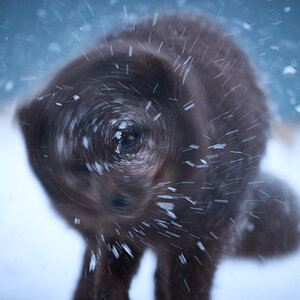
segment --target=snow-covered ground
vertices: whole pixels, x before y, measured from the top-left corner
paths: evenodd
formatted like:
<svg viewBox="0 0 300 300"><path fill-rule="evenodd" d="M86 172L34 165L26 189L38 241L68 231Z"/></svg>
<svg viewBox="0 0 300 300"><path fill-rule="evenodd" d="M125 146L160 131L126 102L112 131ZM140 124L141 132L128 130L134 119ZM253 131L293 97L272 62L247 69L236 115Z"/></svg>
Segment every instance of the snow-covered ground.
<svg viewBox="0 0 300 300"><path fill-rule="evenodd" d="M28 164L22 139L16 124L12 123L9 113L1 113L0 118L0 234L0 300L22 300L49 299L63 300L70 299L79 274L84 247L82 239L59 218L53 210L42 188L33 175ZM264 300L268 299L277 300L287 299L292 300L300 299L300 251L288 256L280 258L274 258L263 263L244 259L223 261L220 266L216 275L212 296L212 300ZM300 131L294 135L293 141L289 144L283 144L279 141L274 139L270 141L266 157L264 161L264 168L286 178L300 194ZM153 276L155 265L155 255L149 251L145 255L138 273L133 282L130 292L131 300L150 300L154 298Z"/></svg>

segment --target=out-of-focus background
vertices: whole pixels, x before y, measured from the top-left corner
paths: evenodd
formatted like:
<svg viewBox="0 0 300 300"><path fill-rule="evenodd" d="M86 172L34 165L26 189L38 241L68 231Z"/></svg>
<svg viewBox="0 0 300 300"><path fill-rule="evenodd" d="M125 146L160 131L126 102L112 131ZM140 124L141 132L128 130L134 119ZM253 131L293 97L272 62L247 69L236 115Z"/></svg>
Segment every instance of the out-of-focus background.
<svg viewBox="0 0 300 300"><path fill-rule="evenodd" d="M27 1L17 0L5 1L0 0L0 102L29 92L36 87L63 63L78 52L95 43L107 33L113 32L129 22L133 22L143 17L151 15L157 12L182 11L189 11L201 13L210 16L219 22L252 59L258 68L263 84L270 93L271 98L275 101L281 116L290 119L299 119L300 104L299 95L300 86L298 69L300 62L299 52L300 46L300 2L296 0L182 0L173 1L163 0L140 1L126 0L34 0Z"/></svg>
<svg viewBox="0 0 300 300"><path fill-rule="evenodd" d="M300 1L296 0L201 0L153 1L87 0L33 0L29 1L15 0L6 1L0 0L0 164L0 299L6 300L41 299L70 299L79 274L84 245L81 238L62 221L53 210L43 190L29 168L21 135L12 117L15 105L28 98L49 78L54 71L69 59L95 43L106 34L119 29L129 22L134 22L145 16L172 11L192 11L207 15L219 22L248 55L255 66L262 85L268 93L274 117L273 132L262 167L282 177L300 194L300 81L299 75L300 53ZM223 261L217 273L212 296L212 300L243 299L300 299L300 251L291 255L266 261L236 260ZM131 299L153 300L153 275L156 257L149 251L144 258L141 268L130 292Z"/></svg>

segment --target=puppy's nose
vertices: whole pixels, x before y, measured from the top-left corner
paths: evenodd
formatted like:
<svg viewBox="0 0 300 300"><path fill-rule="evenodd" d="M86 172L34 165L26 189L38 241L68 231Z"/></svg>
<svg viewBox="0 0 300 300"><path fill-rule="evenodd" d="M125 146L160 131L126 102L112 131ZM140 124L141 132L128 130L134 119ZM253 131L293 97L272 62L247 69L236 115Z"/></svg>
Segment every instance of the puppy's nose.
<svg viewBox="0 0 300 300"><path fill-rule="evenodd" d="M125 207L131 203L131 200L127 197L123 195L118 194L114 196L111 202L112 205L115 209L120 210L124 209Z"/></svg>

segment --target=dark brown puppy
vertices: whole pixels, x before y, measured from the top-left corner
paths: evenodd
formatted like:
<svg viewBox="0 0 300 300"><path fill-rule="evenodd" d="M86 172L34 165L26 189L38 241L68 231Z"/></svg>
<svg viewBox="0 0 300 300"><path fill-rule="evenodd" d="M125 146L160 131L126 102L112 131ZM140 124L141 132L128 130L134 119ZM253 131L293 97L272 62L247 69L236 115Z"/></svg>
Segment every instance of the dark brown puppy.
<svg viewBox="0 0 300 300"><path fill-rule="evenodd" d="M128 299L128 289L144 249L150 247L156 251L158 258L156 277L156 299L208 299L216 266L222 254L235 252L248 255L264 255L263 244L259 250L252 245L257 243L255 231L246 231L249 218L254 215L256 205L264 209L260 201L250 201L264 188L250 184L258 180L263 181L258 173L259 161L264 152L268 125L268 115L265 99L246 57L223 32L220 28L203 17L186 14L160 16L136 24L134 28L109 37L97 47L88 50L65 66L36 97L29 105L19 110L19 118L25 138L31 165L44 186L58 212L86 238L87 246L82 275L75 295L75 299ZM297 230L298 214L294 211L282 217L293 220L286 225L294 230L279 252L291 250L297 243L298 234ZM287 202L279 188L281 202L293 206L295 201ZM272 210L270 210L268 220L272 221Z"/></svg>

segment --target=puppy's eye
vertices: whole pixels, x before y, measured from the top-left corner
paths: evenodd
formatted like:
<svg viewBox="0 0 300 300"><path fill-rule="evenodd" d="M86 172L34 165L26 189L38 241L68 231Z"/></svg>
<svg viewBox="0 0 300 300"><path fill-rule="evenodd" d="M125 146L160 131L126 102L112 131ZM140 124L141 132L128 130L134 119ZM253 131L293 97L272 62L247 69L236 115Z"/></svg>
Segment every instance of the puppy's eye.
<svg viewBox="0 0 300 300"><path fill-rule="evenodd" d="M131 148L132 148L137 145L139 136L138 135L136 132L123 132L121 138L120 142L121 150L125 150L125 151Z"/></svg>

